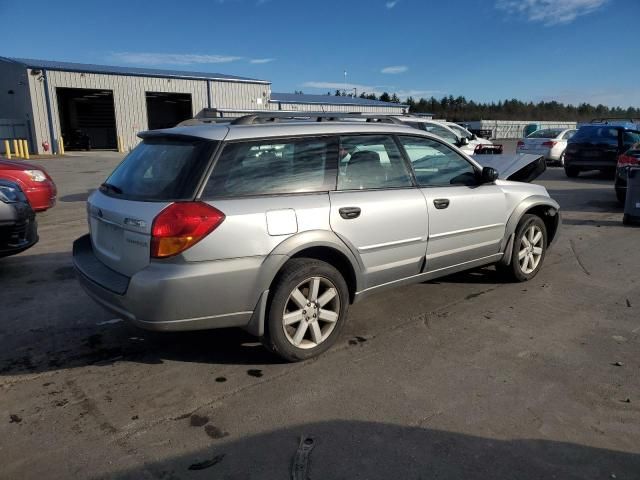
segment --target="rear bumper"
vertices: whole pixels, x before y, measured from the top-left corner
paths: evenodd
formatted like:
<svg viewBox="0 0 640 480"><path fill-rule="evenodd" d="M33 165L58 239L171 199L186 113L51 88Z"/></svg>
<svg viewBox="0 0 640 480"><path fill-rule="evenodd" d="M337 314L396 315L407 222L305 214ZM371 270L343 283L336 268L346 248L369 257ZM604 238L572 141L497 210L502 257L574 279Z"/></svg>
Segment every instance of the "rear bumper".
<svg viewBox="0 0 640 480"><path fill-rule="evenodd" d="M591 160L577 159L566 154L565 159L565 166L570 167L575 167L584 170L591 170L606 169L608 170L616 168L617 163L616 161L598 160L599 159Z"/></svg>
<svg viewBox="0 0 640 480"><path fill-rule="evenodd" d="M73 262L79 281L89 296L106 309L144 329L162 331L198 330L231 327L244 327L248 325L261 292L253 292L252 287L263 259L254 257L207 262L183 263L153 262L130 278L110 269L99 261L94 254L89 234L74 241Z"/></svg>

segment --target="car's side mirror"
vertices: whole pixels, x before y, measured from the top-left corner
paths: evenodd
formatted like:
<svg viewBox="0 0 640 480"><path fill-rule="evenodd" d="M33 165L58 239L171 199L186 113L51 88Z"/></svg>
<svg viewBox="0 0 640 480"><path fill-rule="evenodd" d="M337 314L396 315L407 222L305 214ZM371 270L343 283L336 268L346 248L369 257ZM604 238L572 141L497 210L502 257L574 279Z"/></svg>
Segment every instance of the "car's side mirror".
<svg viewBox="0 0 640 480"><path fill-rule="evenodd" d="M469 140L465 137L461 138L460 138L458 143L460 147L461 146L465 146L469 144Z"/></svg>
<svg viewBox="0 0 640 480"><path fill-rule="evenodd" d="M471 140L476 141L474 140L478 140L478 138L476 134L474 132L471 137Z"/></svg>
<svg viewBox="0 0 640 480"><path fill-rule="evenodd" d="M497 180L499 176L498 171L491 167L483 167L481 174L481 182L484 184L492 183L496 181Z"/></svg>

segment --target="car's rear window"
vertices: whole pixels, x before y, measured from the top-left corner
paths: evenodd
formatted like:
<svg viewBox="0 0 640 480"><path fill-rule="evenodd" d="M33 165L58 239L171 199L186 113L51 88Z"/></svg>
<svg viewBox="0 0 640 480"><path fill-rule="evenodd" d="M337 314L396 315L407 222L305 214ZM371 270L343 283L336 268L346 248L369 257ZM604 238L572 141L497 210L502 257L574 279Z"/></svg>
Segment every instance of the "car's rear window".
<svg viewBox="0 0 640 480"><path fill-rule="evenodd" d="M203 198L229 197L280 194L307 193L334 190L336 186L337 159L338 155L337 139L333 137L315 137L291 139L267 139L259 141L231 143L225 147L203 192Z"/></svg>
<svg viewBox="0 0 640 480"><path fill-rule="evenodd" d="M186 200L193 197L217 143L205 140L162 137L146 139L133 150L125 158L104 183L100 190L106 194L132 200L151 201Z"/></svg>
<svg viewBox="0 0 640 480"><path fill-rule="evenodd" d="M618 140L618 129L606 125L604 126L584 126L579 129L571 139L571 143L584 143L588 142L593 143L598 143L617 144Z"/></svg>
<svg viewBox="0 0 640 480"><path fill-rule="evenodd" d="M527 138L546 138L544 139L551 138L555 138L564 130L560 129L541 129L543 130L538 130L530 134Z"/></svg>

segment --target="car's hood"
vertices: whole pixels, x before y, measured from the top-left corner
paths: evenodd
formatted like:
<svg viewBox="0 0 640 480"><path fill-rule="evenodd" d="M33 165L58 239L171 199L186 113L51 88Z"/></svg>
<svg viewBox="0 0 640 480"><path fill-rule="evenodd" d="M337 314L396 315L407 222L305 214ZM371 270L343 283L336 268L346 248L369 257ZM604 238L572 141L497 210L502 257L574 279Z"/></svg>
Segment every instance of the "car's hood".
<svg viewBox="0 0 640 480"><path fill-rule="evenodd" d="M474 155L473 157L478 163L484 167L490 167L497 170L500 179L524 182L531 182L543 173L546 169L546 164L544 156L529 154L500 154L498 155Z"/></svg>
<svg viewBox="0 0 640 480"><path fill-rule="evenodd" d="M1 159L0 162L0 170L33 170L37 169L40 170L44 170L41 166L32 163L21 161L16 161Z"/></svg>

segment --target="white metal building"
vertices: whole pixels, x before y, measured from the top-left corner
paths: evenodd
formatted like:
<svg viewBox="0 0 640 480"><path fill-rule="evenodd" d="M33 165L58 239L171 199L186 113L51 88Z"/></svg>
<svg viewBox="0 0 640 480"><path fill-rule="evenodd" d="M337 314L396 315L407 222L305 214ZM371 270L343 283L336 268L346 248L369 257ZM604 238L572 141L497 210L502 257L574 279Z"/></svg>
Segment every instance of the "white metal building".
<svg viewBox="0 0 640 480"><path fill-rule="evenodd" d="M128 150L138 143L137 133L146 130L173 126L183 120L196 116L202 109L211 108L239 113L268 110L362 112L393 114L404 113L406 106L357 98L320 95L272 94L270 81L221 74L96 65L65 62L0 57L0 139L23 138L28 140L31 152L40 153L57 152L62 138L66 147L79 146L87 140L93 148Z"/></svg>
<svg viewBox="0 0 640 480"><path fill-rule="evenodd" d="M219 74L118 67L0 57L0 119L10 119L15 124L22 124L27 131L31 150L44 153L43 142L48 142L52 150L56 152L58 139L72 135L79 129L90 137L93 148L129 149L138 143L137 133L143 130L172 126L207 107L236 108L256 110L267 109L270 96L270 82L261 80Z"/></svg>

